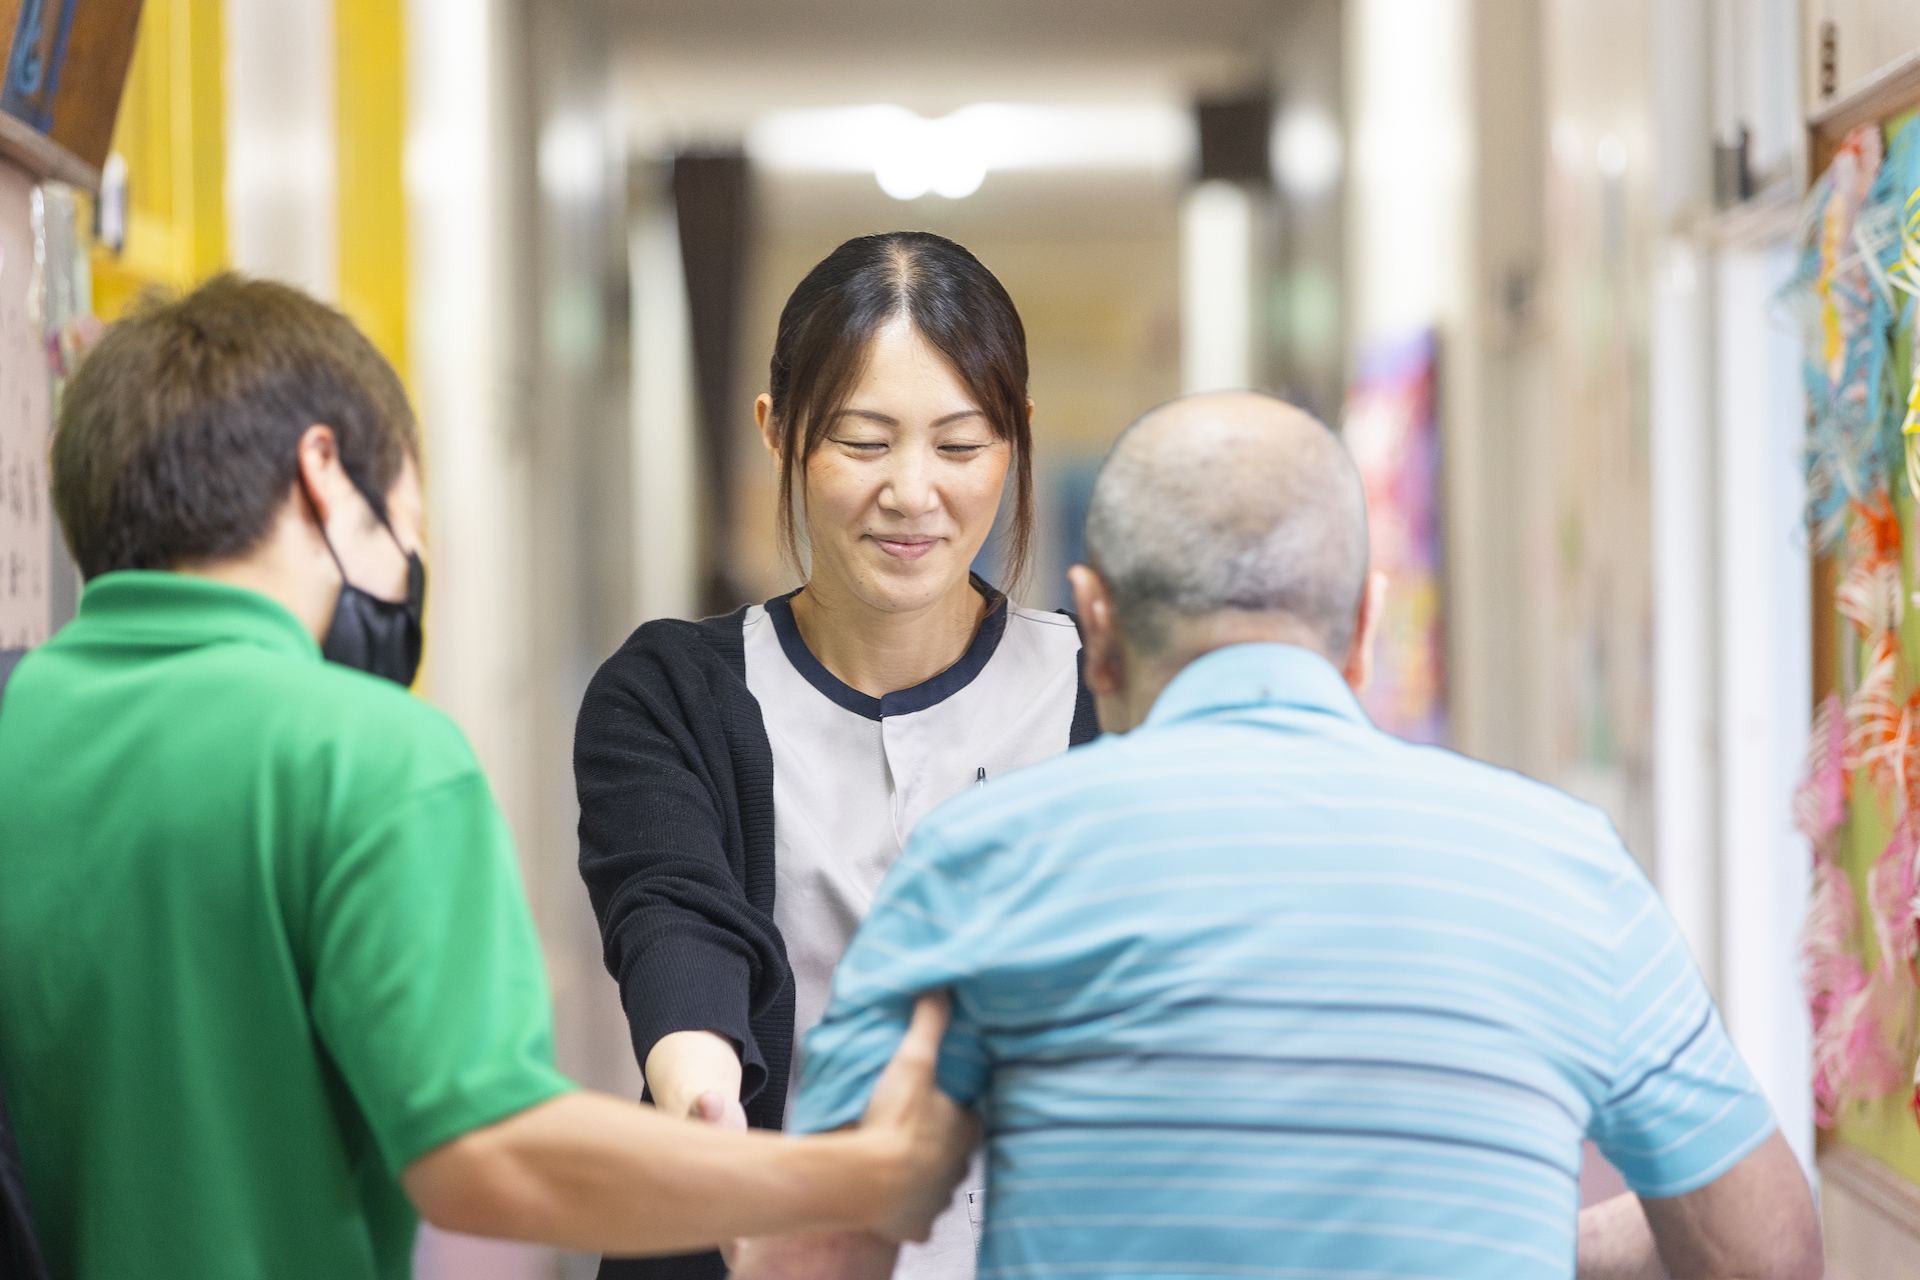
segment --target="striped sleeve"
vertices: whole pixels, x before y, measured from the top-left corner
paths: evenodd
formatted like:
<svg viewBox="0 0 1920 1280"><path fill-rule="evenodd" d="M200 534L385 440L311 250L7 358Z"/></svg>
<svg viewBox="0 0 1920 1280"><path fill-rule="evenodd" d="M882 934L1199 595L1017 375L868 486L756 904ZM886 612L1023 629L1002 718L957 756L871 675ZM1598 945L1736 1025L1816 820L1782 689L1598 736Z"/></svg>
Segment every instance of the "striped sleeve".
<svg viewBox="0 0 1920 1280"><path fill-rule="evenodd" d="M922 826L888 876L835 972L828 1010L805 1040L801 1089L787 1127L794 1133L812 1133L834 1129L858 1120L879 1077L904 1036L917 997L944 989L953 993L955 1010L940 1052L938 1080L945 1092L963 1105L972 1105L985 1092L988 1079L987 1061L976 1022L968 1015L965 982L971 967L967 953L978 943L951 922L977 920L970 879L955 877L940 866L937 842Z"/></svg>
<svg viewBox="0 0 1920 1280"><path fill-rule="evenodd" d="M1731 1041L1674 921L1636 866L1624 874L1617 900L1622 904L1615 939L1615 1068L1607 1095L1595 1112L1588 1134L1635 1192L1647 1198L1669 1198L1697 1189L1719 1178L1761 1143L1776 1127L1771 1109Z"/></svg>

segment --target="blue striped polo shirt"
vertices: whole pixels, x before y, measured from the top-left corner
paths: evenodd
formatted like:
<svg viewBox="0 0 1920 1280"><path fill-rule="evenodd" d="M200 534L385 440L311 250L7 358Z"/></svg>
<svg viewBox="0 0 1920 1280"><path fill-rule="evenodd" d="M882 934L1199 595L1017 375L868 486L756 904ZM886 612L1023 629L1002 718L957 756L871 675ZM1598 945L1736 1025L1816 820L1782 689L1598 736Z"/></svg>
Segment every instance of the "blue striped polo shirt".
<svg viewBox="0 0 1920 1280"><path fill-rule="evenodd" d="M814 1132L857 1120L921 993L951 988L957 1012L941 1053L941 1086L982 1111L990 1145L981 1277L1565 1278L1574 1275L1581 1139L1590 1136L1642 1196L1671 1197L1713 1181L1771 1134L1775 1120L1728 1037L1669 914L1602 814L1548 787L1439 749L1406 744L1373 728L1333 666L1302 647L1249 643L1211 652L1180 672L1140 726L991 782L945 805L920 823L837 970L827 1015L810 1036L793 1129Z"/></svg>

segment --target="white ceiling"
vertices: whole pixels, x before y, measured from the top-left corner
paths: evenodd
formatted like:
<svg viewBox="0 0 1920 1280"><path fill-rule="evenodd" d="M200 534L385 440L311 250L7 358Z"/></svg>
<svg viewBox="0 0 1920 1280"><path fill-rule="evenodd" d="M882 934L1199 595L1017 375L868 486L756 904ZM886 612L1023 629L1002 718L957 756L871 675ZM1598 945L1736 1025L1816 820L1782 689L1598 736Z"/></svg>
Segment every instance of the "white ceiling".
<svg viewBox="0 0 1920 1280"><path fill-rule="evenodd" d="M630 137L637 147L736 142L748 122L773 108L885 102L937 117L972 102L1185 103L1197 94L1235 90L1265 80L1283 0L599 0L616 55L616 93Z"/></svg>

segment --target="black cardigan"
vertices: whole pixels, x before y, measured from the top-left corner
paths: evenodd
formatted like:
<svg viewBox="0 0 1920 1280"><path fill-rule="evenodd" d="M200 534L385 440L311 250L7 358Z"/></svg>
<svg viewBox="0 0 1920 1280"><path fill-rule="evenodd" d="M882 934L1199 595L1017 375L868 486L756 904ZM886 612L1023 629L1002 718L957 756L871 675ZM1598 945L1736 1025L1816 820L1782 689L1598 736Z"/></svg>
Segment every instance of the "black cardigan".
<svg viewBox="0 0 1920 1280"><path fill-rule="evenodd" d="M784 1116L794 1037L794 989L784 944L774 924L774 820L772 755L759 705L745 684L744 609L701 621L659 620L643 624L601 667L588 687L577 723L574 762L580 806L580 868L602 933L604 961L619 984L636 1058L642 1065L657 1040L675 1031L705 1028L738 1044L743 1067L742 1100L751 1126L778 1130ZM607 1261L600 1275L683 1280L725 1276L718 1253L669 1259ZM1099 731L1083 668L1068 745L1091 740Z"/></svg>

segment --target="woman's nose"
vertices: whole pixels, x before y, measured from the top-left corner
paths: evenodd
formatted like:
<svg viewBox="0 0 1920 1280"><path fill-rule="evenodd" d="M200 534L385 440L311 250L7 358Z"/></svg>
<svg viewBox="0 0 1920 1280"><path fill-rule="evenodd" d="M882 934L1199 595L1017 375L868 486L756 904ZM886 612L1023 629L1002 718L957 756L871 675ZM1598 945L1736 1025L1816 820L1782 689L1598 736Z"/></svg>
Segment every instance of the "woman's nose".
<svg viewBox="0 0 1920 1280"><path fill-rule="evenodd" d="M889 474L879 496L880 505L887 510L909 518L927 514L938 508L939 500L933 481L931 459L918 450L895 450Z"/></svg>

